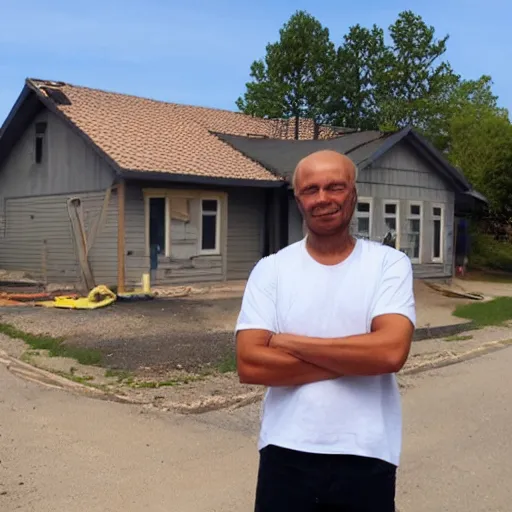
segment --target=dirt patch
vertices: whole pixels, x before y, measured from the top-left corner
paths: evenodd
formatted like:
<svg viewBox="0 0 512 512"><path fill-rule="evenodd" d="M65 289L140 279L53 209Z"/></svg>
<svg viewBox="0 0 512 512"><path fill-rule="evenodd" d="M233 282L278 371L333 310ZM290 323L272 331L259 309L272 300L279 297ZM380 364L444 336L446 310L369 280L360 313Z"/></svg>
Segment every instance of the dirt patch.
<svg viewBox="0 0 512 512"><path fill-rule="evenodd" d="M16 358L21 358L23 354L28 348L25 342L21 340L12 338L0 333L0 348L8 354Z"/></svg>
<svg viewBox="0 0 512 512"><path fill-rule="evenodd" d="M102 359L101 364L106 368L136 372L144 372L150 369L158 373L179 370L197 373L216 368L234 355L234 329L241 302L240 291L244 288L238 287L232 296L217 288L212 292L185 297L136 302L118 302L109 307L91 311L52 309L30 307L16 308L0 308L0 322L7 323L22 331L38 335L50 335L57 338L64 337L66 345L100 351ZM437 336L442 336L434 327L449 324L461 326L467 320L453 317L451 313L457 305L469 303L470 300L458 299L442 296L418 280L415 284L418 322L418 332L423 328Z"/></svg>
<svg viewBox="0 0 512 512"><path fill-rule="evenodd" d="M214 371L189 372L183 369L149 368L140 368L136 371L110 370L98 367L81 365L71 359L60 357L48 357L48 352L31 350L22 342L0 335L0 349L15 357L20 357L24 361L97 392L101 391L105 396L162 410L183 413L199 413L222 408L237 408L260 400L266 388L240 384L234 372L221 373ZM414 385L414 380L418 377L410 373L422 368L427 369L445 362L456 361L468 354L482 355L487 348L501 348L495 344L499 341L506 343L512 338L512 327L490 327L461 335L453 336L449 338L424 341L413 343L409 358L403 370L398 376L400 389L406 389Z"/></svg>
<svg viewBox="0 0 512 512"><path fill-rule="evenodd" d="M0 322L7 323L22 331L38 335L48 335L65 338L67 345L99 350L103 357L102 364L108 368L134 371L152 366L158 371L180 368L192 371L222 363L228 355L233 352L234 342L233 330L240 305L240 298L212 300L171 299L129 303L123 301L105 309L89 311L76 311L56 309L23 308L17 309L8 308L0 309Z"/></svg>

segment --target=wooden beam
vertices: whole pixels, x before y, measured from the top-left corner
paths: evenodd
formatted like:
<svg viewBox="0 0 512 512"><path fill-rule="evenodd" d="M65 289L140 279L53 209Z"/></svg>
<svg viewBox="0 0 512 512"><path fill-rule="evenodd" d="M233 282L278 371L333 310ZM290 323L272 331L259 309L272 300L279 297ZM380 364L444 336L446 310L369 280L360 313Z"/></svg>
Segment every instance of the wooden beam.
<svg viewBox="0 0 512 512"><path fill-rule="evenodd" d="M126 187L124 179L118 184L117 189L118 199L117 197L118 205L118 225L117 256L117 272L118 276L117 283L118 293L123 293L125 290L125 215L125 197Z"/></svg>

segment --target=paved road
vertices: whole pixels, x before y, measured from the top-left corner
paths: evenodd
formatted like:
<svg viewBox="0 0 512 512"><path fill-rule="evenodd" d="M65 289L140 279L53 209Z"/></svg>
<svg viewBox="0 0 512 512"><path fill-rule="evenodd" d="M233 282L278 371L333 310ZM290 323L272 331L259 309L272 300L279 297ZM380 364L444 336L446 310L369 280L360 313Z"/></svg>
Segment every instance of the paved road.
<svg viewBox="0 0 512 512"><path fill-rule="evenodd" d="M250 512L257 461L254 436L257 428L257 407L248 407L230 414L214 413L197 417L179 417L141 412L140 408L89 399L19 380L0 365L0 511L45 512L60 510L71 512L165 511L196 512ZM512 505L512 444L509 440L512 430L512 391L508 384L512 359L512 348L471 361L421 375L404 395L404 453L399 478L399 512L510 512Z"/></svg>

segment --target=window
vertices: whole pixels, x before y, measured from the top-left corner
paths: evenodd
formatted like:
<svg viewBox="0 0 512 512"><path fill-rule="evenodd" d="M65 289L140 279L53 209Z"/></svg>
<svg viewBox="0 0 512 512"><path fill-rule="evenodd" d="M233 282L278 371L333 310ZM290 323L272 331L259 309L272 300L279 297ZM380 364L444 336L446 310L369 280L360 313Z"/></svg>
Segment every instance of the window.
<svg viewBox="0 0 512 512"><path fill-rule="evenodd" d="M152 268L158 268L159 261L164 257L173 260L189 260L198 256L220 255L222 244L221 236L224 193L213 194L208 191L186 190L144 189L145 217L145 237L146 253L150 258Z"/></svg>
<svg viewBox="0 0 512 512"><path fill-rule="evenodd" d="M218 252L220 220L219 211L219 201L216 199L201 199L201 225L200 250L202 254L214 253Z"/></svg>
<svg viewBox="0 0 512 512"><path fill-rule="evenodd" d="M421 247L421 233L422 229L421 214L421 203L413 203L409 205L409 209L407 221L407 234L408 242L407 253L412 262L420 263Z"/></svg>
<svg viewBox="0 0 512 512"><path fill-rule="evenodd" d="M361 198L357 204L356 213L356 231L355 235L357 238L361 238L369 240L371 236L371 200L369 199Z"/></svg>
<svg viewBox="0 0 512 512"><path fill-rule="evenodd" d="M386 230L384 237L389 237L390 241L388 245L394 248L399 249L399 203L394 201L384 202L384 219Z"/></svg>
<svg viewBox="0 0 512 512"><path fill-rule="evenodd" d="M443 241L444 233L443 226L444 216L443 207L438 205L432 207L433 226L433 248L432 261L437 262L443 262Z"/></svg>
<svg viewBox="0 0 512 512"><path fill-rule="evenodd" d="M42 163L43 159L44 137L47 127L47 123L43 122L38 122L35 126L35 160L36 164Z"/></svg>
<svg viewBox="0 0 512 512"><path fill-rule="evenodd" d="M149 199L149 218L150 216L149 236L150 250L151 254L164 254L166 245L166 205L165 207L166 199L163 197L154 197Z"/></svg>

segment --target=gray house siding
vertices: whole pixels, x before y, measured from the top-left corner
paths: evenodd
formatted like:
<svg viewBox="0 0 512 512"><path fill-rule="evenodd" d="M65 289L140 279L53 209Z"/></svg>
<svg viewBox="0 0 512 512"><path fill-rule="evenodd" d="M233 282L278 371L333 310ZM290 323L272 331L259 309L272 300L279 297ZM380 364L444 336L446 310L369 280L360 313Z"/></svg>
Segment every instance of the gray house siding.
<svg viewBox="0 0 512 512"><path fill-rule="evenodd" d="M452 276L454 206L455 196L449 185L410 148L404 141L393 148L370 167L362 170L358 178L358 189L360 197L372 197L372 239L381 241L387 230L384 220L384 205L387 200L397 200L399 205L400 235L400 249L407 252L408 240L408 221L411 203L419 204L421 208L421 251L419 262L414 263L415 276L420 278ZM436 261L433 255L434 234L433 207L440 207L442 212L442 257Z"/></svg>
<svg viewBox="0 0 512 512"><path fill-rule="evenodd" d="M49 283L79 283L80 275L66 202L68 197L75 196L82 198L85 225L87 230L101 210L105 191L113 182L115 172L91 148L62 121L49 111L43 111L33 121L0 167L0 268L27 271L39 278L47 278ZM90 261L97 283L116 284L117 233L116 198L114 193L111 199L104 226L90 253ZM35 161L35 143L36 123L47 123L42 144L42 158L40 164Z"/></svg>
<svg viewBox="0 0 512 512"><path fill-rule="evenodd" d="M191 216L186 235L180 233L179 223L171 224L171 256L159 255L158 260L158 268L152 274L152 284L158 286L167 286L241 279L246 279L250 271L262 254L264 213L265 209L264 191L257 189L229 188L222 206L224 211L221 222L220 255L197 256L194 251L197 246L197 231L195 227L199 221L197 217L196 199L191 200ZM125 224L126 228L126 282L129 287L140 286L143 274L150 272L151 261L146 246L146 214L143 188L135 184L128 184L126 190ZM175 186L167 191L194 191L193 187ZM206 192L226 194L225 189L208 189Z"/></svg>
<svg viewBox="0 0 512 512"><path fill-rule="evenodd" d="M72 197L80 197L82 204L86 233L90 233L92 227L99 219L103 204L104 191L75 194L67 194L17 198L8 198L5 202L6 219L4 236L0 244L0 267L9 270L21 270L49 283L76 284L80 282L80 271L67 208L67 198ZM115 285L117 277L117 199L115 194L111 197L102 229L98 234L89 254L89 261L97 284Z"/></svg>
<svg viewBox="0 0 512 512"><path fill-rule="evenodd" d="M234 189L228 193L227 253L227 280L247 279L248 275L263 253L263 244L265 209L265 200L264 191L260 189Z"/></svg>
<svg viewBox="0 0 512 512"><path fill-rule="evenodd" d="M382 241L388 230L385 222L384 209L386 202L394 202L398 207L399 241L400 249L407 253L409 244L408 223L411 203L419 204L421 208L421 241L418 261L412 261L416 278L436 278L452 276L454 213L454 193L446 182L417 155L405 142L401 142L370 166L360 171L358 178L358 193L360 200L369 199L371 204L370 219L370 239L377 241ZM302 220L294 200L290 197L289 230L288 242L292 243L302 238ZM433 207L442 209L442 229L441 258L433 258L434 230ZM352 230L357 235L357 212L352 221Z"/></svg>
<svg viewBox="0 0 512 512"><path fill-rule="evenodd" d="M138 186L128 183L126 186L125 209L125 247L126 251L125 264L125 271L126 285L128 288L141 285L142 279L142 274L150 272L150 261L149 254L146 254L145 233L145 216L144 201L142 189Z"/></svg>
<svg viewBox="0 0 512 512"><path fill-rule="evenodd" d="M4 199L11 197L24 197L83 192L106 189L111 185L114 179L114 172L106 162L96 154L79 136L72 132L66 124L49 111L42 111L28 128L15 146L6 160L0 167L0 211L4 212ZM40 122L47 122L47 127L43 140L43 153L41 163L35 164L35 125Z"/></svg>

